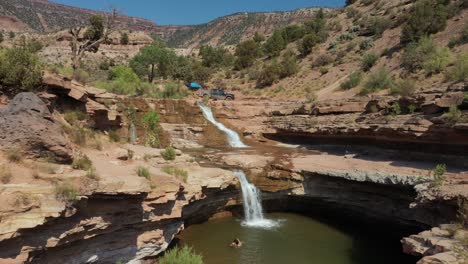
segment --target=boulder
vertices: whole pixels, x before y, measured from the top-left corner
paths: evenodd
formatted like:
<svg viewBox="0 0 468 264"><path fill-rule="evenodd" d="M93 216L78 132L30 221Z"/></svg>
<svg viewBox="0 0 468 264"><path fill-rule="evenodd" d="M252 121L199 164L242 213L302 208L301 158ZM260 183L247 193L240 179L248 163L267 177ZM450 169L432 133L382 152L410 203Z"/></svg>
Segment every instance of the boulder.
<svg viewBox="0 0 468 264"><path fill-rule="evenodd" d="M73 152L71 144L69 140L64 134L62 127L53 118L47 106L39 97L32 93L19 93L8 106L0 110L0 144L3 150L8 149L17 149L26 155L37 157L52 157L59 162L69 162L72 160Z"/></svg>
<svg viewBox="0 0 468 264"><path fill-rule="evenodd" d="M464 100L464 93L462 92L452 92L454 93L449 93L443 96L439 99L435 101L435 104L439 107L444 108L448 108L454 105L457 106L462 104Z"/></svg>

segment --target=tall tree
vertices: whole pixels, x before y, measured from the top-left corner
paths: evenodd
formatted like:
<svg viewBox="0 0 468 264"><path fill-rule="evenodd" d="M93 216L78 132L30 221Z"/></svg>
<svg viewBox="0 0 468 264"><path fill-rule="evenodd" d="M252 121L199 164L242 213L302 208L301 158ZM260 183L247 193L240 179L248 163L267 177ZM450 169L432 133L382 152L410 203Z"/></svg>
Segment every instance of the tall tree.
<svg viewBox="0 0 468 264"><path fill-rule="evenodd" d="M115 21L117 16L117 12L114 8L110 14L106 15L96 15L92 16L89 20L89 26L86 28L81 26L69 29L69 33L71 34L72 38L70 45L72 53L72 66L74 70L80 69L81 65L81 61L86 52L92 52L96 53L99 49L100 45L106 41L107 41L108 37L113 30Z"/></svg>
<svg viewBox="0 0 468 264"><path fill-rule="evenodd" d="M177 62L177 56L174 51L166 48L161 42L155 41L154 43L141 49L137 55L130 61L130 67L141 77L147 75L149 83L153 81L155 76L155 70L158 70L158 75L164 78L166 78L173 75L175 66Z"/></svg>

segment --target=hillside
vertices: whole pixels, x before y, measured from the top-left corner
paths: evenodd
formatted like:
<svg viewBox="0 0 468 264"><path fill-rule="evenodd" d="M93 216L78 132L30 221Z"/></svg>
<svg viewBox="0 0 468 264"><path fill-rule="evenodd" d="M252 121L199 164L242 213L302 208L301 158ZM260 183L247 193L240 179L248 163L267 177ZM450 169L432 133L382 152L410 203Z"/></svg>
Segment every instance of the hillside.
<svg viewBox="0 0 468 264"><path fill-rule="evenodd" d="M205 24L189 26L157 26L154 22L139 18L121 15L118 19L118 27L135 31L143 31L157 36L167 42L169 46L181 48L190 47L198 47L202 44L209 43L213 45L223 44L228 45L236 44L241 40L252 37L255 32L260 32L264 34L270 34L274 30L289 24L299 23L310 19L318 8L307 8L286 12L244 13L239 13L219 18ZM18 0L5 0L0 2L0 30L11 31L53 32L69 27L86 24L88 18L98 12L91 10L68 6L43 0L32 0L28 1Z"/></svg>
<svg viewBox="0 0 468 264"><path fill-rule="evenodd" d="M210 44L215 46L220 45L233 45L238 43L243 40L253 37L256 32L266 35L270 34L276 29L283 27L287 25L300 23L308 20L312 18L319 8L306 8L287 12L268 12L246 13L239 13L219 18L205 24L190 26L159 26L156 33L172 47L198 47L203 44Z"/></svg>
<svg viewBox="0 0 468 264"><path fill-rule="evenodd" d="M16 31L51 32L74 26L86 24L88 18L99 12L50 2L46 0L2 0L0 3L0 29ZM138 31L154 31L156 27L155 23L151 21L139 18L120 15L117 21L119 28L123 28Z"/></svg>

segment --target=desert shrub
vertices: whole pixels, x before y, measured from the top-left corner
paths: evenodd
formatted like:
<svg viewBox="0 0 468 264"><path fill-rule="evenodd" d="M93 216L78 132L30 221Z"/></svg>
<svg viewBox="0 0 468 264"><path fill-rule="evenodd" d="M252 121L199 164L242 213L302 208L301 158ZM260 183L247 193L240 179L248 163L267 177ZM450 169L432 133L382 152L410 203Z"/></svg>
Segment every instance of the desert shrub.
<svg viewBox="0 0 468 264"><path fill-rule="evenodd" d="M346 6L354 4L357 0L346 0L345 3Z"/></svg>
<svg viewBox="0 0 468 264"><path fill-rule="evenodd" d="M164 151L161 151L161 156L167 161L171 160L175 160L176 157L176 153L175 149L171 147L167 147Z"/></svg>
<svg viewBox="0 0 468 264"><path fill-rule="evenodd" d="M135 72L130 68L123 65L118 65L111 68L108 74L108 82L100 82L96 83L96 87L105 89L113 93L128 95L134 95L138 93L141 88L141 82L139 78Z"/></svg>
<svg viewBox="0 0 468 264"><path fill-rule="evenodd" d="M449 50L444 47L440 47L435 44L431 38L427 37L422 37L419 41L414 43L410 43L406 48L403 54L402 59L402 64L407 70L411 71L415 71L419 69L424 69L426 74L430 74L437 73L445 69L446 66L450 63L451 59L451 54Z"/></svg>
<svg viewBox="0 0 468 264"><path fill-rule="evenodd" d="M85 112L77 110L66 110L64 113L64 118L69 124L73 125L80 121L86 120L87 116Z"/></svg>
<svg viewBox="0 0 468 264"><path fill-rule="evenodd" d="M376 71L370 74L365 84L364 85L364 89L361 91L364 93L374 92L375 91L384 89L391 88L395 85L388 71L384 68L381 68Z"/></svg>
<svg viewBox="0 0 468 264"><path fill-rule="evenodd" d="M421 38L438 32L446 27L448 13L446 3L449 1L441 0L418 0L412 7L406 19L406 23L402 27L401 43L408 43L417 41Z"/></svg>
<svg viewBox="0 0 468 264"><path fill-rule="evenodd" d="M109 134L109 138L111 142L119 142L121 141L120 134L115 130L111 130L113 131L109 131L108 136Z"/></svg>
<svg viewBox="0 0 468 264"><path fill-rule="evenodd" d="M277 30L273 34L270 38L268 38L264 45L264 49L267 55L272 56L277 56L279 55L281 51L285 49L287 45L287 41L285 40L281 31Z"/></svg>
<svg viewBox="0 0 468 264"><path fill-rule="evenodd" d="M15 32L11 31L9 33L9 37L10 39L14 39L16 36Z"/></svg>
<svg viewBox="0 0 468 264"><path fill-rule="evenodd" d="M10 168L4 165L0 166L0 180L3 184L7 184L10 183L13 176L11 171Z"/></svg>
<svg viewBox="0 0 468 264"><path fill-rule="evenodd" d="M391 94L394 95L409 96L413 94L416 89L414 81L409 79L404 79L397 82L396 83L392 88L391 86Z"/></svg>
<svg viewBox="0 0 468 264"><path fill-rule="evenodd" d="M306 34L313 33L319 37L321 43L326 41L328 37L328 32L327 21L323 9L319 9L315 15L314 18L304 23L305 33Z"/></svg>
<svg viewBox="0 0 468 264"><path fill-rule="evenodd" d="M451 53L449 49L445 47L437 47L433 53L429 54L428 55L426 59L424 61L422 66L424 70L425 73L429 75L437 73L444 71L447 66L451 61L452 57Z"/></svg>
<svg viewBox="0 0 468 264"><path fill-rule="evenodd" d="M61 184L56 186L55 189L55 197L60 201L66 202L70 202L76 200L79 194L78 190L73 186L71 184L65 183L66 184Z"/></svg>
<svg viewBox="0 0 468 264"><path fill-rule="evenodd" d="M110 69L110 64L108 60L104 60L100 62L99 67L100 70L106 71Z"/></svg>
<svg viewBox="0 0 468 264"><path fill-rule="evenodd" d="M381 16L377 17L373 17L364 19L361 22L361 27L366 29L368 33L377 37L380 37L384 31L390 27L391 27L391 21L384 17L379 17Z"/></svg>
<svg viewBox="0 0 468 264"><path fill-rule="evenodd" d="M25 43L23 45L3 50L0 54L0 84L12 89L17 92L24 91L31 91L40 89L42 77L42 70L43 68L36 53L31 51Z"/></svg>
<svg viewBox="0 0 468 264"><path fill-rule="evenodd" d="M98 180L99 178L98 174L97 176L96 168L93 166L91 166L86 172L86 177L87 177L91 179Z"/></svg>
<svg viewBox="0 0 468 264"><path fill-rule="evenodd" d="M319 67L327 65L333 62L334 60L332 56L328 54L320 54L320 55L316 57L312 64L312 67Z"/></svg>
<svg viewBox="0 0 468 264"><path fill-rule="evenodd" d="M170 82L165 84L163 90L160 95L160 97L164 98L181 99L188 95L188 91L186 88L182 87L178 84L173 82Z"/></svg>
<svg viewBox="0 0 468 264"><path fill-rule="evenodd" d="M0 32L0 42L1 44L4 40L4 37L3 32Z"/></svg>
<svg viewBox="0 0 468 264"><path fill-rule="evenodd" d="M297 73L299 69L298 64L297 58L295 53L291 51L288 51L283 54L281 62L280 61L281 69L278 76L281 78L285 78L293 75Z"/></svg>
<svg viewBox="0 0 468 264"><path fill-rule="evenodd" d="M362 73L358 71L359 72L354 72L350 74L347 80L341 84L341 88L347 90L355 87L358 86L361 81L362 77Z"/></svg>
<svg viewBox="0 0 468 264"><path fill-rule="evenodd" d="M281 71L281 65L276 61L278 60L274 60L270 63L265 65L264 66L259 75L258 78L257 82L259 86L266 86L271 85L278 80L279 80L279 76Z"/></svg>
<svg viewBox="0 0 468 264"><path fill-rule="evenodd" d="M402 114L402 110L400 104L397 102L393 104L391 110L391 114L394 116Z"/></svg>
<svg viewBox="0 0 468 264"><path fill-rule="evenodd" d="M86 146L88 140L87 139L87 135L88 133L86 129L80 126L75 126L70 129L71 134L71 138L72 142L80 146Z"/></svg>
<svg viewBox="0 0 468 264"><path fill-rule="evenodd" d="M373 40L370 38L366 39L365 39L360 43L359 48L360 46L360 50L367 50L373 47L374 43L373 45Z"/></svg>
<svg viewBox="0 0 468 264"><path fill-rule="evenodd" d="M152 147L157 147L160 145L159 138L159 123L160 117L158 113L154 111L149 111L143 116L141 121L143 126L145 129L145 138L146 136L145 143L146 145Z"/></svg>
<svg viewBox="0 0 468 264"><path fill-rule="evenodd" d="M19 149L9 149L7 150L6 151L6 156L8 161L16 163L20 162L22 159L22 154Z"/></svg>
<svg viewBox="0 0 468 264"><path fill-rule="evenodd" d="M468 25L465 25L462 31L459 36L458 36L451 38L449 43L448 44L449 47L452 48L458 45L462 45L468 43Z"/></svg>
<svg viewBox="0 0 468 264"><path fill-rule="evenodd" d="M85 171L89 170L92 166L92 162L87 155L81 155L79 156L74 158L72 165L73 170L74 169L85 170Z"/></svg>
<svg viewBox="0 0 468 264"><path fill-rule="evenodd" d="M379 57L376 54L372 53L366 53L362 58L361 65L361 69L364 71L368 71L374 66L377 61Z"/></svg>
<svg viewBox="0 0 468 264"><path fill-rule="evenodd" d="M90 77L90 75L86 70L82 69L77 69L74 71L73 78L73 79L83 84L86 84L88 81Z"/></svg>
<svg viewBox="0 0 468 264"><path fill-rule="evenodd" d="M432 187L438 187L442 185L445 180L446 176L445 177L446 169L446 165L444 164L439 164L432 170L433 178Z"/></svg>
<svg viewBox="0 0 468 264"><path fill-rule="evenodd" d="M319 71L321 75L327 74L329 72L329 68L327 67L323 66L319 68Z"/></svg>
<svg viewBox="0 0 468 264"><path fill-rule="evenodd" d="M129 37L128 33L125 32L121 34L120 40L120 44L124 45L128 45L129 43Z"/></svg>
<svg viewBox="0 0 468 264"><path fill-rule="evenodd" d="M165 254L164 256L159 259L159 264L203 264L203 261L202 256L195 253L192 248L185 246L181 248L177 247L173 249L166 253Z"/></svg>
<svg viewBox="0 0 468 264"><path fill-rule="evenodd" d="M265 41L265 36L262 34L258 32L256 32L253 38L253 40L257 43L263 43L261 42Z"/></svg>
<svg viewBox="0 0 468 264"><path fill-rule="evenodd" d="M310 34L305 35L300 43L298 48L302 56L306 56L307 55L311 52L313 47L318 44L320 40L318 36L313 33L308 33Z"/></svg>
<svg viewBox="0 0 468 264"><path fill-rule="evenodd" d="M139 177L143 177L149 180L151 176L149 169L145 167L141 166L140 165L137 169L137 174Z"/></svg>
<svg viewBox="0 0 468 264"><path fill-rule="evenodd" d="M461 112L456 105L452 105L451 107L450 105L449 111L443 115L443 118L448 121L448 123L453 125L453 124L457 123L460 119L462 114Z"/></svg>
<svg viewBox="0 0 468 264"><path fill-rule="evenodd" d="M188 173L186 170L178 168L171 166L164 166L162 169L162 171L166 173L174 176L184 181L185 182L187 182L188 177Z"/></svg>
<svg viewBox="0 0 468 264"><path fill-rule="evenodd" d="M201 56L203 65L211 68L228 66L232 65L234 61L234 56L230 54L228 50L222 47L213 47L209 45L204 45L200 47L199 55Z"/></svg>
<svg viewBox="0 0 468 264"><path fill-rule="evenodd" d="M347 17L348 18L354 18L358 16L360 12L354 8L352 7L346 7L345 10Z"/></svg>
<svg viewBox="0 0 468 264"><path fill-rule="evenodd" d="M446 78L451 81L460 82L467 81L468 79L468 53L464 53L459 56L458 56L456 61L455 62L454 67L449 70L446 75Z"/></svg>
<svg viewBox="0 0 468 264"><path fill-rule="evenodd" d="M242 42L237 45L235 53L236 58L235 63L235 69L237 70L241 70L249 67L253 65L256 59L257 58L261 55L261 51L259 43L258 43L253 40L249 40Z"/></svg>

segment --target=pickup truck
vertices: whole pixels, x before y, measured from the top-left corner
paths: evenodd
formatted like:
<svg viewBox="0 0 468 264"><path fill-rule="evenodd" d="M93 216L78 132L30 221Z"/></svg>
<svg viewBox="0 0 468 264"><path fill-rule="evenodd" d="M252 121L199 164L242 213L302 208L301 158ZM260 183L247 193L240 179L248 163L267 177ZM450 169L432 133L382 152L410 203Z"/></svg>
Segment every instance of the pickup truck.
<svg viewBox="0 0 468 264"><path fill-rule="evenodd" d="M220 89L213 89L209 90L201 90L199 95L200 97L209 98L216 100L234 100L235 98L235 96L234 95L230 93L226 93L224 90Z"/></svg>

